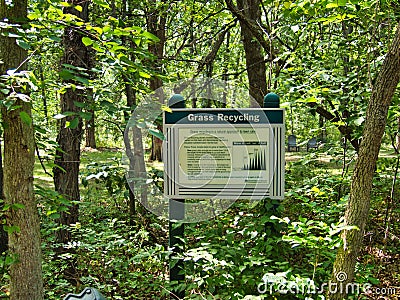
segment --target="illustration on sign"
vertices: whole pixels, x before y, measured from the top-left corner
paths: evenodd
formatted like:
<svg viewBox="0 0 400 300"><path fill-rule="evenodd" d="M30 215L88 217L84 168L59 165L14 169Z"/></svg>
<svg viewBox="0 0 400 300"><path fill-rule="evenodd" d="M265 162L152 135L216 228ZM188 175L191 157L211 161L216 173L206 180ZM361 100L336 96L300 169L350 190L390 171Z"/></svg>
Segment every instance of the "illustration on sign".
<svg viewBox="0 0 400 300"><path fill-rule="evenodd" d="M269 138L269 128L242 127L238 128L217 129L213 128L194 129L180 128L178 133L179 138L178 142L180 146L178 160L180 164L179 173L179 184L199 187L205 184L243 184L269 182L270 179L267 170L269 163L268 142Z"/></svg>

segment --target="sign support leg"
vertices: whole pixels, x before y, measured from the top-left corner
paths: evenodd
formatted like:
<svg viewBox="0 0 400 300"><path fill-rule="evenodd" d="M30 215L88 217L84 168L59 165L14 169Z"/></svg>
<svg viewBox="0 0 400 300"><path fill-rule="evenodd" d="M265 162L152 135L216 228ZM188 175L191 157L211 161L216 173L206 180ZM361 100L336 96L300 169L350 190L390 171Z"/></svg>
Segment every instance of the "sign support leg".
<svg viewBox="0 0 400 300"><path fill-rule="evenodd" d="M169 247L172 251L169 263L170 279L170 283L174 282L174 286L185 283L184 264L182 259L175 258L183 254L184 238L184 223L179 221L185 218L185 199L169 199ZM179 94L174 94L168 101L168 105L172 108L185 108L185 101L183 96ZM185 296L185 290L183 289L172 293L170 299L183 299Z"/></svg>
<svg viewBox="0 0 400 300"><path fill-rule="evenodd" d="M178 221L184 219L185 212L184 207L184 200L170 199L169 204L169 213L170 217L169 226L169 246L172 252L169 263L170 279L171 286L176 286L180 284L184 284L185 280L184 269L184 264L182 259L176 258L183 253L184 240L183 242L184 234L184 223ZM183 299L185 296L185 290L183 289L173 293L170 298L175 300L179 299Z"/></svg>

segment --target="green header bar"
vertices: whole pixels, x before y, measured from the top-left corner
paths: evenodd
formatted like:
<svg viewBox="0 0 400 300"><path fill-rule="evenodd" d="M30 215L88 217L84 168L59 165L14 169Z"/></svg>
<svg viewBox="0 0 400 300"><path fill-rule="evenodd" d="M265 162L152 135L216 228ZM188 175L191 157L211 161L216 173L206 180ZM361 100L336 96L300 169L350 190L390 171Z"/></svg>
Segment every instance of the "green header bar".
<svg viewBox="0 0 400 300"><path fill-rule="evenodd" d="M279 124L283 125L284 121L284 109L265 109L259 108L261 109L172 109L172 112L165 112L164 124L195 124L199 125L210 124L250 124L254 125L259 124Z"/></svg>

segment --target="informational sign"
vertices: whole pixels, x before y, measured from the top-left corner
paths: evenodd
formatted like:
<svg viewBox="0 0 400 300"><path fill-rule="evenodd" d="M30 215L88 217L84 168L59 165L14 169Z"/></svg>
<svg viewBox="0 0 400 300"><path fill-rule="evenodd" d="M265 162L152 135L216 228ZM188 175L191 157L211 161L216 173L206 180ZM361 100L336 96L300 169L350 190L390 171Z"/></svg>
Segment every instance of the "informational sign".
<svg viewBox="0 0 400 300"><path fill-rule="evenodd" d="M266 197L279 199L283 198L284 136L284 116L283 109L175 109L164 114L164 130L166 137L164 144L165 188L165 193L169 198L184 199L190 198L251 199L261 199Z"/></svg>

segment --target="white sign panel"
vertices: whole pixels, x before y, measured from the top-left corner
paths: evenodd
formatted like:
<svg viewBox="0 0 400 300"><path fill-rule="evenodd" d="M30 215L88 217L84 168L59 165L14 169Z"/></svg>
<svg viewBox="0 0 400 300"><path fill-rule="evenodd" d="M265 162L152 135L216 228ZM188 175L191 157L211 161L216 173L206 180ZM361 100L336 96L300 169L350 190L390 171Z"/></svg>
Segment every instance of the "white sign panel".
<svg viewBox="0 0 400 300"><path fill-rule="evenodd" d="M165 113L164 120L164 130L166 137L164 144L165 179L165 192L168 197L175 198L213 198L230 199L235 198L258 199L267 197L274 198L283 198L284 129L283 124L283 109L243 109L239 110L227 109L201 109L195 110L175 109L170 113ZM269 122L267 111L274 111L269 116L274 123Z"/></svg>

